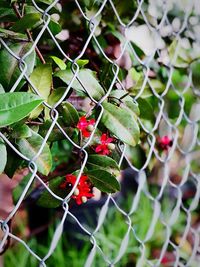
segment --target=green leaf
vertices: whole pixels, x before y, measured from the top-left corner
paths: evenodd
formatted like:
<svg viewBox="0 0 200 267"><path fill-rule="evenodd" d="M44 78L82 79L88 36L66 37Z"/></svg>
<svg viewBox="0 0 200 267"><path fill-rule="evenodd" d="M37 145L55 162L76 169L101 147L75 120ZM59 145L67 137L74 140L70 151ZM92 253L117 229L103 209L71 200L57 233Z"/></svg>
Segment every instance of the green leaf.
<svg viewBox="0 0 200 267"><path fill-rule="evenodd" d="M52 131L48 139L49 142L52 142L65 139L65 137L58 127L55 126ZM52 123L52 120L46 120L44 124L40 126L39 130L39 134L43 137L45 137ZM59 124L61 125L63 130L71 137L73 132L73 129L65 126L63 123L63 121L59 119Z"/></svg>
<svg viewBox="0 0 200 267"><path fill-rule="evenodd" d="M44 139L38 134L33 131L32 132L32 136L27 138L23 138L21 139L17 142L20 152L26 156L27 157L31 159L36 155L42 145L44 141ZM38 168L38 171L44 175L48 175L51 169L52 165L52 158L50 150L48 144L45 144L45 145L40 155L39 156L35 161L36 164Z"/></svg>
<svg viewBox="0 0 200 267"><path fill-rule="evenodd" d="M110 193L114 193L120 190L120 185L116 178L113 175L106 171L102 170L93 170L91 171L87 171L88 178L89 178L93 185L101 191L103 192Z"/></svg>
<svg viewBox="0 0 200 267"><path fill-rule="evenodd" d="M62 60L59 58L55 56L51 56L51 57L53 60L61 70L65 70L67 66L66 65L63 60Z"/></svg>
<svg viewBox="0 0 200 267"><path fill-rule="evenodd" d="M9 178L12 178L14 175L17 169L21 166L23 161L21 157L12 150L14 149L11 149L8 145L7 147L7 155L9 155L9 160L7 160L6 166L4 172Z"/></svg>
<svg viewBox="0 0 200 267"><path fill-rule="evenodd" d="M39 23L39 21L41 17L40 13L29 13L31 14L27 14L24 16L14 24L11 28L13 31L19 32L23 32L27 29L31 29L38 21Z"/></svg>
<svg viewBox="0 0 200 267"><path fill-rule="evenodd" d="M48 26L49 26L49 28L53 35L56 35L61 32L62 28L60 24L57 22L51 19Z"/></svg>
<svg viewBox="0 0 200 267"><path fill-rule="evenodd" d="M61 205L61 201L55 198L45 189L39 198L37 202L37 205L48 208L55 208ZM50 181L49 184L49 188L57 195L63 198L67 195L67 191L60 188L60 184L66 179L62 177L56 177L56 178Z"/></svg>
<svg viewBox="0 0 200 267"><path fill-rule="evenodd" d="M50 4L54 2L54 0L36 0L36 2L39 2L50 5Z"/></svg>
<svg viewBox="0 0 200 267"><path fill-rule="evenodd" d="M200 62L199 60L191 64L192 74L192 80L193 84L196 88L200 89L200 71L199 73L200 67Z"/></svg>
<svg viewBox="0 0 200 267"><path fill-rule="evenodd" d="M30 75L30 79L31 81L46 102L50 93L52 82L52 68L50 64L41 64L33 70L32 74ZM33 118L37 118L42 111L44 107L42 105L39 107L31 113L30 117Z"/></svg>
<svg viewBox="0 0 200 267"><path fill-rule="evenodd" d="M85 59L78 59L76 62L79 66L80 67L82 68L83 67L89 63L89 60Z"/></svg>
<svg viewBox="0 0 200 267"><path fill-rule="evenodd" d="M42 103L42 99L40 98L36 95L30 93L24 92L14 92L12 93L6 93L0 94L0 127L4 127L8 125L12 124L24 118L39 105Z"/></svg>
<svg viewBox="0 0 200 267"><path fill-rule="evenodd" d="M53 107L60 99L63 95L65 93L66 89L65 87L59 87L59 88L52 90L51 94L49 96L47 101L49 105ZM49 113L50 111L48 107L45 107L44 111L45 113L45 120L49 120L50 119L50 115Z"/></svg>
<svg viewBox="0 0 200 267"><path fill-rule="evenodd" d="M18 60L16 60L5 48L0 51L0 64L1 68L0 75L0 82L6 91L9 91L12 87L20 75L21 73L18 66ZM15 43L10 45L9 47L17 56L22 57L31 49L32 45L31 43L24 43L20 42L22 43ZM35 61L35 51L34 51L24 59L27 65L27 70L26 74L29 75L32 71L34 67ZM19 82L18 89L22 87L25 82L24 78L20 83Z"/></svg>
<svg viewBox="0 0 200 267"><path fill-rule="evenodd" d="M12 8L6 3L6 5L9 7L0 7L0 22L4 22L5 24L5 22L16 21L17 19L17 18Z"/></svg>
<svg viewBox="0 0 200 267"><path fill-rule="evenodd" d="M6 144L5 146L4 142L2 138L0 138L0 156L1 154L0 159L0 175L4 170L6 165L7 159L7 155Z"/></svg>
<svg viewBox="0 0 200 267"><path fill-rule="evenodd" d="M116 161L111 158L107 156L99 155L93 154L95 155L89 155L88 161L86 167L87 165L88 170L104 170L115 176L118 176L120 170L116 162Z"/></svg>
<svg viewBox="0 0 200 267"><path fill-rule="evenodd" d="M28 41L28 39L26 35L21 33L19 33L12 31L6 29L0 28L0 37L7 39L11 39L23 41Z"/></svg>
<svg viewBox="0 0 200 267"><path fill-rule="evenodd" d="M99 100L102 98L105 93L103 89L99 83L94 72L89 69L80 69L78 75L78 76L80 80L83 85L83 88L82 86L77 79L75 79L72 85L72 89L73 88L79 92L89 93L94 99ZM55 73L55 77L57 77L59 78L68 85L72 79L74 75L72 71L69 69L65 69L67 70L61 70ZM86 91L84 89L85 87Z"/></svg>
<svg viewBox="0 0 200 267"><path fill-rule="evenodd" d="M112 100L112 97L114 97L115 103L120 105L120 107L127 110L136 120L140 113L140 111L137 103L133 101L132 97L127 94L127 91L121 90L114 90L114 92L113 90L109 96ZM116 101L115 99L116 97Z"/></svg>
<svg viewBox="0 0 200 267"><path fill-rule="evenodd" d="M16 124L13 128L13 130L11 134L11 137L15 139L20 138L26 138L31 136L32 135L32 131L31 130L26 124L23 124L19 123L21 124Z"/></svg>
<svg viewBox="0 0 200 267"><path fill-rule="evenodd" d="M103 103L104 111L103 115L101 120L104 125L115 135L122 141L127 144L134 146L138 143L139 139L139 136L140 132L139 127L136 121L133 116L131 116L127 110L121 108L114 105L110 103Z"/></svg>
<svg viewBox="0 0 200 267"><path fill-rule="evenodd" d="M140 114L140 118L144 119L151 120L151 121L155 119L153 107L151 105L146 99L140 98L138 100L137 98L138 105L139 103Z"/></svg>
<svg viewBox="0 0 200 267"><path fill-rule="evenodd" d="M28 175L24 176L22 180L19 183L14 189L12 193L12 196L14 204L16 204L24 190L31 177L32 174L30 172ZM26 196L29 195L32 190L30 186L29 189L26 195Z"/></svg>
<svg viewBox="0 0 200 267"><path fill-rule="evenodd" d="M63 121L65 125L69 126L73 126L77 125L77 124L79 120L79 116L77 111L72 104L66 101L62 103L62 111Z"/></svg>

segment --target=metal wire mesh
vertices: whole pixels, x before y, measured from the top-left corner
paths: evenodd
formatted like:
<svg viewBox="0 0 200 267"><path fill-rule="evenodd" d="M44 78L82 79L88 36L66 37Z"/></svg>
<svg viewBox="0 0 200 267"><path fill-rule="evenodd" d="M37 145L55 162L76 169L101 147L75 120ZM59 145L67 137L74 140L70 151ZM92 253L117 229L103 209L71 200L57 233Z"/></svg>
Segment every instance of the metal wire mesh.
<svg viewBox="0 0 200 267"><path fill-rule="evenodd" d="M137 262L137 266L161 266L161 262L169 246L175 257L173 266L198 266L192 264L200 252L199 233L199 227L193 227L191 220L192 212L196 210L199 204L200 190L199 173L194 172L191 166L194 161L198 161L194 154L199 152L199 121L197 115L193 116L191 111L189 115L185 110L185 92L192 91L196 99L195 101L196 107L195 114L198 113L199 92L192 83L192 71L189 65L187 84L183 85L182 90L178 90L172 80L172 76L174 69L174 64L179 54L181 36L184 32L189 31L189 21L193 15L199 18L198 10L199 6L198 1L186 1L184 11L184 19L178 29L173 28L169 17L170 5L175 5L174 1L155 1L154 5L158 7L162 15L159 23L153 25L149 19L146 11L147 3L141 0L136 1L137 7L128 23L124 23L115 6L115 2L111 0L104 0L99 3L98 10L92 17L88 17L79 1L74 1L88 26L89 34L83 47L75 58L70 58L61 46L49 28L50 18L49 12L60 0L54 1L46 10L42 10L34 0L32 0L33 5L42 15L43 27L33 42L30 50L22 57L17 56L8 46L4 40L0 38L1 45L18 61L21 74L9 92L14 92L21 80L25 78L36 94L40 95L37 89L31 81L27 74L27 65L25 60L37 46L43 34L47 32L64 58L71 62L74 75L64 94L54 106L50 106L47 102L42 103L50 110L51 118L51 123L42 145L33 158L28 158L24 155L0 132L0 136L11 149L27 162L29 170L32 174L19 200L6 219L0 221L3 235L0 245L1 250L4 246L8 237L21 243L38 262L39 266L47 266L46 261L53 253L62 235L65 221L71 217L75 222L89 237L92 247L85 262L85 266L92 266L97 252L102 256L102 266L114 266L118 264L128 249L130 236L134 236L139 245L140 255ZM120 143L121 155L119 167L123 160L127 161L131 169L137 173L133 179L138 185L136 192L133 196L132 204L128 212L124 211L117 202L114 196L108 194L105 202L100 211L96 228L92 231L82 224L69 209L68 203L79 181L87 162L88 156L86 149L90 144L104 111L102 104L109 96L116 83L122 89L127 90L119 76L119 66L121 58L129 51L141 67L144 74L143 84L133 100L137 101L143 93L147 83L149 85L153 94L157 99L157 113L154 125L151 129L139 118L140 129L147 135L148 155L144 165L139 168L133 165L125 153L127 145ZM136 49L132 45L128 34L121 43L121 52L115 60L108 57L99 43L95 33L100 22L99 17L107 7L111 9L118 22L122 32L127 32L133 25L137 25L136 21L139 15L150 32L158 38L164 36L164 30L171 28L170 35L178 42L173 56L167 63L167 77L164 91L160 95L151 83L150 78L151 66L156 58L163 56L159 47L154 46L149 56L142 60L138 55ZM47 254L39 257L23 240L12 233L8 223L14 217L31 185L35 179L44 186L54 198L58 199L62 205L63 215L56 229ZM83 154L80 171L76 183L69 194L63 199L54 193L38 175L35 161L41 153L54 127L58 128L69 142ZM95 124L95 128L87 142L81 147L71 140L58 121L59 112L57 108L63 101L70 91L71 86L76 79L78 80L93 102L101 110ZM79 68L77 60L82 58L91 40L94 42L99 51L99 55L109 62L112 68L113 78L107 93L98 102L91 96L79 77ZM123 215L127 229L119 247L117 257L111 258L98 243L98 234L110 210L111 202L117 211ZM134 214L140 210L140 200L143 193L152 205L152 214L151 219L148 223L148 231L142 240L138 235L133 220ZM155 234L155 226L159 220L165 230L165 235L159 257L153 261L147 256L148 242ZM159 165L159 173L160 185L159 192L155 195L148 190L149 179L147 170L153 158ZM159 132L163 131L173 137L173 145L168 154L162 157L155 148L156 138ZM178 105L179 113L175 122L169 119L166 107L167 103L166 96L171 89L179 100ZM170 187L175 191L174 204L167 219L163 214L161 202L165 192ZM183 233L178 244L171 238L172 228L178 219L182 210L186 217ZM184 206L183 197L182 187L190 179L195 185L196 191L189 206ZM192 236L193 242L191 254L186 262L181 257L181 250L190 232ZM177 184L170 179L174 168L173 164L177 159L177 152L179 156L178 166L181 170L181 182ZM185 147L179 138L182 129L179 124L185 120L185 129L187 128L190 134L190 139L186 142ZM148 6L153 8L153 1L149 1ZM179 1L179 5L183 6L183 1ZM199 42L196 40L199 47Z"/></svg>

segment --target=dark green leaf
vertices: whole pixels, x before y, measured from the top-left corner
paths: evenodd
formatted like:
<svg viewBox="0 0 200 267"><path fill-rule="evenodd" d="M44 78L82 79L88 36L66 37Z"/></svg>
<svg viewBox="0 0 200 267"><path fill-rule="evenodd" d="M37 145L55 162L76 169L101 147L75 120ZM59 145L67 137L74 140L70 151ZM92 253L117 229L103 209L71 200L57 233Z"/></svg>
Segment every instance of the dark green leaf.
<svg viewBox="0 0 200 267"><path fill-rule="evenodd" d="M28 138L23 138L21 139L17 142L20 152L30 159L32 159L37 153L42 145L44 141L44 139L38 134L32 131L32 136ZM36 164L38 168L38 171L43 174L47 176L50 171L52 166L52 158L50 150L48 145L46 143L42 151L38 157L35 161Z"/></svg>
<svg viewBox="0 0 200 267"><path fill-rule="evenodd" d="M20 32L25 32L26 29L31 29L38 21L39 23L39 21L41 17L40 13L30 13L32 14L28 14L24 16L14 24L11 28L13 31Z"/></svg>
<svg viewBox="0 0 200 267"><path fill-rule="evenodd" d="M0 156L1 154L0 159L0 175L4 170L6 165L7 159L7 153L6 146L3 141L1 137L0 139Z"/></svg>
<svg viewBox="0 0 200 267"><path fill-rule="evenodd" d="M55 35L56 35L61 32L62 28L60 24L57 22L51 19L49 25L48 24L50 31L51 29L52 34Z"/></svg>
<svg viewBox="0 0 200 267"><path fill-rule="evenodd" d="M4 171L6 175L10 178L12 178L16 171L21 165L23 161L21 157L16 154L8 145L7 147L7 155L9 155L9 160L7 160L6 166Z"/></svg>
<svg viewBox="0 0 200 267"><path fill-rule="evenodd" d="M37 202L38 205L43 207L50 208L55 208L61 205L61 201L52 196L49 192L45 189L39 198ZM50 181L49 183L49 187L54 193L63 198L67 195L67 191L60 188L60 184L64 181L64 178L62 177L56 177L56 178Z"/></svg>
<svg viewBox="0 0 200 267"><path fill-rule="evenodd" d="M0 94L0 127L3 127L14 123L24 118L25 117L33 110L39 105L42 103L42 100L36 95L30 93L22 92L14 92L12 93L6 93Z"/></svg>
<svg viewBox="0 0 200 267"><path fill-rule="evenodd" d="M65 139L65 137L58 127L55 126L52 131L48 139L49 142L52 142ZM39 134L43 137L45 137L52 123L52 121L50 120L46 120L44 124L40 126L39 130ZM68 127L66 127L63 123L63 122L59 117L59 123L64 131L70 136L72 136L73 130L72 128Z"/></svg>
<svg viewBox="0 0 200 267"><path fill-rule="evenodd" d="M9 91L16 81L20 75L21 73L18 66L18 60L15 59L6 49L2 49L0 52L0 64L1 68L0 75L0 82L6 91ZM32 45L31 43L21 43L23 42L19 43L11 44L9 47L13 52L14 53L21 58L24 55L31 49ZM25 58L25 61L27 65L27 69L26 74L29 75L32 71L34 67L35 61L35 52L33 49L33 52ZM24 83L26 81L22 80L18 85L18 89L20 89Z"/></svg>
<svg viewBox="0 0 200 267"><path fill-rule="evenodd" d="M199 60L191 64L192 72L192 81L194 86L198 89L200 89L200 62Z"/></svg>
<svg viewBox="0 0 200 267"><path fill-rule="evenodd" d="M88 92L94 99L98 100L102 98L104 94L105 94L103 89L99 83L94 72L89 69L80 69L78 75L79 78L83 86L81 85L77 79L75 79L71 87L80 92L84 92L84 93ZM55 76L60 78L61 80L67 84L69 84L72 79L74 75L72 71L69 69L65 69L67 70L61 70L55 73ZM86 91L84 89L85 87Z"/></svg>
<svg viewBox="0 0 200 267"><path fill-rule="evenodd" d="M72 104L66 101L62 103L62 113L64 125L65 123L68 126L73 126L77 125L77 124L79 120L79 116L77 111Z"/></svg>
<svg viewBox="0 0 200 267"><path fill-rule="evenodd" d="M118 176L120 170L116 162L111 158L107 156L99 155L93 154L95 155L89 155L88 161L86 167L87 165L88 170L104 170L110 173L115 176Z"/></svg>
<svg viewBox="0 0 200 267"><path fill-rule="evenodd" d="M150 120L154 120L154 112L153 108L149 102L150 101L148 101L144 99L140 98L138 99L137 100L137 101L139 105L140 113L140 117L144 119Z"/></svg>
<svg viewBox="0 0 200 267"><path fill-rule="evenodd" d="M101 122L115 135L122 141L132 146L134 146L138 143L139 139L139 133L140 135L139 127L136 121L133 116L131 116L127 110L121 108L114 105L110 103L103 103L104 111Z"/></svg>
<svg viewBox="0 0 200 267"><path fill-rule="evenodd" d="M0 22L4 22L4 23L6 22L13 21L17 20L17 18L12 8L7 4L8 7L0 7Z"/></svg>
<svg viewBox="0 0 200 267"><path fill-rule="evenodd" d="M120 185L116 178L108 172L103 170L95 170L91 171L87 171L88 178L89 178L93 185L101 191L103 192L110 193L114 193L120 190Z"/></svg>

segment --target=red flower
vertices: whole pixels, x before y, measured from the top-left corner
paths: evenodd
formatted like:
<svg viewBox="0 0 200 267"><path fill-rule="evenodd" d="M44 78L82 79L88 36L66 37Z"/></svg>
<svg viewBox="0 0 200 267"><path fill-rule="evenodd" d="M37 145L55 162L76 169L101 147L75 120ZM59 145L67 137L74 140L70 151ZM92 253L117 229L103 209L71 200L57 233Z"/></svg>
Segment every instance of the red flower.
<svg viewBox="0 0 200 267"><path fill-rule="evenodd" d="M112 150L116 147L115 146L112 142L114 139L107 136L108 135L104 133L104 135L103 133L100 140L101 142L101 144L97 145L95 149L95 152L102 155L109 155L111 151Z"/></svg>
<svg viewBox="0 0 200 267"><path fill-rule="evenodd" d="M88 179L87 175L82 174L80 178L79 182L72 196L70 197L73 198L75 200L78 205L79 205L86 202L87 200L88 199L93 197L94 196L92 192L92 186L89 180ZM60 188L64 189L73 187L76 181L76 176L72 174L68 174L67 176L66 174L66 179L60 186Z"/></svg>
<svg viewBox="0 0 200 267"><path fill-rule="evenodd" d="M87 120L85 116L82 116L82 118L81 116L77 125L77 127L81 132L84 137L89 137L91 133L91 132L93 129L93 125L95 124L95 120L93 119Z"/></svg>
<svg viewBox="0 0 200 267"><path fill-rule="evenodd" d="M158 145L160 149L168 151L166 150L170 149L168 148L171 147L173 143L172 138L171 140L168 136L164 136L160 138L159 136L158 141Z"/></svg>

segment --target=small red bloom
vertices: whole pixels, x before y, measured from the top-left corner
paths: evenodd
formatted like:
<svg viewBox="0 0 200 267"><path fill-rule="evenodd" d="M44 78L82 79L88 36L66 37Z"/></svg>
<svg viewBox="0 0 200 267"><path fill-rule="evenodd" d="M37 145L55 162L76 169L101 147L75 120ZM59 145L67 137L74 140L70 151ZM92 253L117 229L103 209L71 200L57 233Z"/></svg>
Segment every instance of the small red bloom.
<svg viewBox="0 0 200 267"><path fill-rule="evenodd" d="M112 150L113 148L111 149L112 145L114 146L114 144L112 142L114 139L107 136L108 135L104 133L104 135L103 133L100 140L101 142L101 144L97 145L95 149L95 152L102 155L109 155L111 151L109 150Z"/></svg>
<svg viewBox="0 0 200 267"><path fill-rule="evenodd" d="M89 137L91 133L91 130L88 128L94 125L95 124L95 120L93 119L87 120L85 116L82 116L82 118L81 116L77 125L77 127L81 132L84 137Z"/></svg>
<svg viewBox="0 0 200 267"><path fill-rule="evenodd" d="M158 141L158 145L160 149L168 151L166 150L170 149L168 148L171 147L173 143L172 138L171 140L168 136L164 136L160 138L159 136L157 143Z"/></svg>
<svg viewBox="0 0 200 267"><path fill-rule="evenodd" d="M89 180L87 175L82 174L80 178L79 182L75 190L73 195L70 197L73 198L75 200L78 205L79 205L86 202L86 201L94 196L92 192L92 186ZM60 188L64 189L68 188L73 187L76 181L76 176L72 174L68 174L67 176L66 174L66 179L60 186Z"/></svg>

